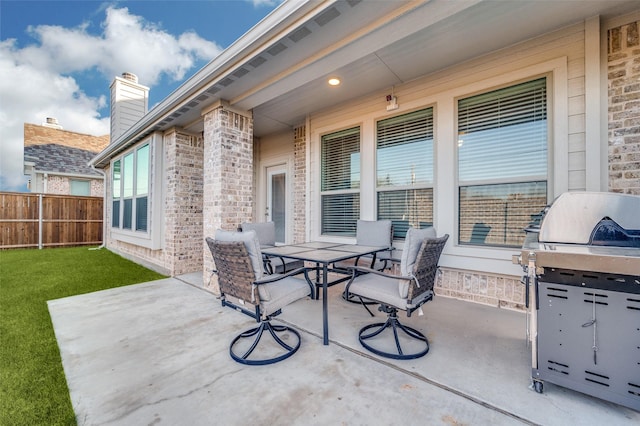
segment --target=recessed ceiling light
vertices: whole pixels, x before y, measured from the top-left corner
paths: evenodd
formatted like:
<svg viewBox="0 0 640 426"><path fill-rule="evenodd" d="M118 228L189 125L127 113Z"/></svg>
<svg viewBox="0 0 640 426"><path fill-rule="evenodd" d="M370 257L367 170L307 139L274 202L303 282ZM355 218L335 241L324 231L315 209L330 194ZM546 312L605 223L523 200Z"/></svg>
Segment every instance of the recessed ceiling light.
<svg viewBox="0 0 640 426"><path fill-rule="evenodd" d="M333 77L328 80L328 84L332 86L336 86L340 84L341 82L339 78Z"/></svg>

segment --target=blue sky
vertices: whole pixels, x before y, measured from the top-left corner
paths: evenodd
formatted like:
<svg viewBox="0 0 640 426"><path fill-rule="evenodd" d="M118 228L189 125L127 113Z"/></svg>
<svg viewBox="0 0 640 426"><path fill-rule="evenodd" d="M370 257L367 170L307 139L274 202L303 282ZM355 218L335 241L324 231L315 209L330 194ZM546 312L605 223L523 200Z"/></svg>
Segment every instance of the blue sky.
<svg viewBox="0 0 640 426"><path fill-rule="evenodd" d="M23 1L0 0L0 191L26 191L26 178L22 175L23 123L42 124L47 117L56 117L65 130L101 136L109 132L109 86L114 77L126 71L137 75L141 84L150 87L149 106L151 108L271 12L282 0L180 0L94 1Z"/></svg>

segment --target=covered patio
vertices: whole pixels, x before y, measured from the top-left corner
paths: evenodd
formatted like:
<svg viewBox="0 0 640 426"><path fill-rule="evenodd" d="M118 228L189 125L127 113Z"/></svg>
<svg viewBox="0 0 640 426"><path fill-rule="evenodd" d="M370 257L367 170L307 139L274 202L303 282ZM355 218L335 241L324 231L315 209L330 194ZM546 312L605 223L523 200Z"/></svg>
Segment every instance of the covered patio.
<svg viewBox="0 0 640 426"><path fill-rule="evenodd" d="M525 314L438 296L424 306L424 315L402 320L428 335L432 350L420 360L396 361L379 358L363 350L357 339L357 330L373 320L363 308L341 300L342 285L329 289L330 346L322 346L321 302L308 299L289 305L277 319L295 326L302 334L302 347L292 358L270 366L251 367L237 364L229 357L228 348L232 336L252 325L253 319L222 307L215 295L202 289L200 273L50 301L49 307L78 424L402 424L468 424L619 425L640 423L640 413L614 404L547 383L543 395L530 389L531 353L525 338Z"/></svg>

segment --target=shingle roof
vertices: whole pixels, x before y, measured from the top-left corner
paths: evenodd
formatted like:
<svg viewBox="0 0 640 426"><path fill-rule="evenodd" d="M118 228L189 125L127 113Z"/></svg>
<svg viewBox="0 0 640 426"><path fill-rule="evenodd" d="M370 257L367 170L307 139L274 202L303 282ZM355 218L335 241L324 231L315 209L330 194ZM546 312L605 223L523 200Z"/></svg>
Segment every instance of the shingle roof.
<svg viewBox="0 0 640 426"><path fill-rule="evenodd" d="M88 162L95 156L95 153L90 151L56 144L41 144L43 145L24 146L24 153L25 161L31 161L35 163L35 170L43 172L53 172L86 175L101 176L101 174L88 166Z"/></svg>

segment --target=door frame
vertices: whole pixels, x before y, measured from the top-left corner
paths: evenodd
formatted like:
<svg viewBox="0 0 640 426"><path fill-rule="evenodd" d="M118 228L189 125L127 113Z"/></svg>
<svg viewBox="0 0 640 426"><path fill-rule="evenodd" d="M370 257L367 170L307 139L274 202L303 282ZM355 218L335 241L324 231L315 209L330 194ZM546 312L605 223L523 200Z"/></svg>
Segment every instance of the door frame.
<svg viewBox="0 0 640 426"><path fill-rule="evenodd" d="M285 244L289 244L293 242L293 197L292 193L293 185L293 159L289 156L278 156L268 158L261 161L257 209L256 213L256 222L262 222L266 221L266 209L268 201L267 197L269 181L269 169L279 167L285 172L285 192L286 196L285 205Z"/></svg>

